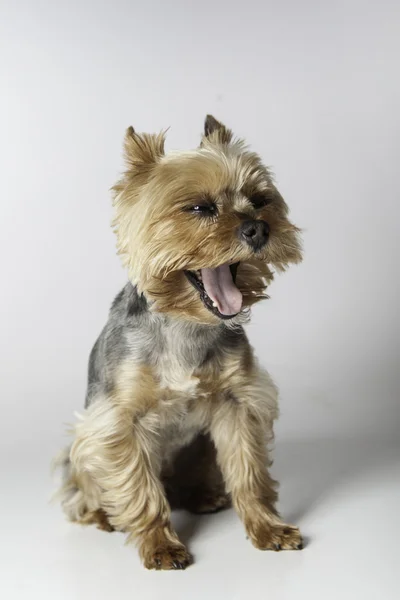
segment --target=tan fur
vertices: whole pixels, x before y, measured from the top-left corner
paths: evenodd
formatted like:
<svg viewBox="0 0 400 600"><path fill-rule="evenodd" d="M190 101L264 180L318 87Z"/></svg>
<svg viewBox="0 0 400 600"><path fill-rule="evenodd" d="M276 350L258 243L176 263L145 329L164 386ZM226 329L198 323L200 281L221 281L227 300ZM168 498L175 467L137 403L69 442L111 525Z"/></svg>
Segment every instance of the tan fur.
<svg viewBox="0 0 400 600"><path fill-rule="evenodd" d="M185 568L193 559L179 539L170 522L171 504L199 512L220 509L232 504L243 521L252 543L260 549L300 548L302 543L298 529L282 523L276 508L277 495L276 486L268 471L271 460L267 448L273 437L273 423L278 414L277 391L268 374L260 368L244 335L238 343L227 343L200 364L191 363L181 339L191 334L181 324L188 322L220 327L218 318L205 307L183 272L240 261L236 283L243 295L245 309L266 296L266 288L272 279L271 265L279 270L302 259L297 229L287 218L288 209L258 156L246 149L242 141L233 139L232 133L212 117L207 117L206 133L198 150L165 156L163 135L138 134L130 127L125 138L126 173L114 188L115 226L119 251L132 281L149 302L151 311L168 319L170 335L162 341L165 350L151 362L134 362L130 355L120 361L108 390L96 395L75 427L73 443L69 453L60 462L70 461L69 471L62 492L64 510L70 519L84 524L94 523L103 529L125 531L129 541L135 540L145 566L158 569ZM256 255L233 234L245 218L262 218L271 226L268 245ZM218 205L219 220L197 220L187 213L186 208L209 193ZM270 202L257 213L247 198L258 192L268 195Z"/></svg>
<svg viewBox="0 0 400 600"><path fill-rule="evenodd" d="M228 144L231 137L225 129L213 131L209 138L203 138L201 149L164 155L164 135L137 134L130 127L125 138L125 153L128 169L114 189L115 225L119 252L129 271L131 281L154 302L153 309L204 323L215 323L217 319L198 302L197 295L183 274L183 269L195 270L205 267L214 267L225 262L240 262L238 284L244 296L244 306L250 306L265 296L265 290L272 277L268 263L283 271L287 265L302 260L297 228L287 218L287 206L274 185L271 175L255 153L248 151L241 139ZM267 194L271 201L257 216L269 222L271 233L268 246L256 259L251 251L231 235L244 219L256 216L247 196L257 191ZM211 223L189 218L184 209L208 194L216 199L220 214L217 222ZM179 239L179 255L175 250Z"/></svg>
<svg viewBox="0 0 400 600"><path fill-rule="evenodd" d="M249 347L246 351L227 356L223 365L210 364L205 373L204 381L199 381L191 399L184 390L157 387L147 368L144 372L133 372L125 364L121 369L117 390L108 400L100 398L86 412L81 422L77 424L71 454L72 463L82 478L71 481L72 487L78 485L79 502L75 497L75 504L79 509L71 518L85 524L89 521L98 522L92 515L101 508L108 516L108 528L127 532L130 539L136 539L146 566L157 568L155 554L160 552L159 545L165 545L167 554L183 548L170 525L170 510L161 481L163 462L166 469L177 449L174 443L177 435L181 446L183 434L187 445L199 430L209 429L217 448L217 460L234 507L243 520L252 542L259 548L296 547L301 543L297 528L289 528L293 535L288 537L275 509L276 485L267 472L269 461L266 449L272 438L272 424L277 415L276 389L267 374L255 364ZM221 493L218 500L212 499L213 509L228 505L227 493ZM207 512L207 504L204 499L203 506L197 506L196 512ZM181 379L185 381L192 377L189 373ZM152 547L157 539L157 548ZM173 430L175 435L167 436ZM92 501L86 506L89 497Z"/></svg>

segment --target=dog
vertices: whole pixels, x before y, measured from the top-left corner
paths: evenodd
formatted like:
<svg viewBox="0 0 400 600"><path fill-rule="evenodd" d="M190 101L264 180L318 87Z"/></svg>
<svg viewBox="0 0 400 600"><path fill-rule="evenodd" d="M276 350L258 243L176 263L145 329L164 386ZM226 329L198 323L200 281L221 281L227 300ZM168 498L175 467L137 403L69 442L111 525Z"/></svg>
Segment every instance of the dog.
<svg viewBox="0 0 400 600"><path fill-rule="evenodd" d="M74 428L72 445L58 458L63 468L61 503L70 521L126 532L128 541L136 542L144 566L150 569L185 569L194 559L171 526L171 508L180 507L195 513L211 513L232 505L243 522L248 536L256 549L298 550L304 547L299 529L282 521L277 510L277 485L267 470L271 464L268 447L273 437L273 423L278 414L277 390L268 373L259 366L243 328L253 304L266 297L266 289L274 277L270 268L280 271L303 258L299 229L288 220L288 207L276 187L271 174L257 154L253 152L225 126L209 114L199 148L194 150L165 154L164 147L165 134L139 134L130 126L124 140L126 171L114 187L114 224L118 250L129 273L129 282L115 298L105 325L90 354L85 411Z"/></svg>

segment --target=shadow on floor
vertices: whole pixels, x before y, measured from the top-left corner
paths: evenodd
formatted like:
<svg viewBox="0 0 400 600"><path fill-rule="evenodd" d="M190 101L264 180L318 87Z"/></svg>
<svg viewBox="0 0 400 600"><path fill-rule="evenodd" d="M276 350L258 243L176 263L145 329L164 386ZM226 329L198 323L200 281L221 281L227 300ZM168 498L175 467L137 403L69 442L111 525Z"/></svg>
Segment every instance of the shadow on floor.
<svg viewBox="0 0 400 600"><path fill-rule="evenodd" d="M307 516L321 504L328 500L333 494L345 493L347 487L352 487L356 481L361 479L372 480L378 476L380 471L384 471L400 460L399 448L378 441L329 439L314 440L286 441L276 444L273 474L281 482L280 505L281 511L289 522L297 523Z"/></svg>
<svg viewBox="0 0 400 600"><path fill-rule="evenodd" d="M311 440L285 441L275 443L273 475L280 483L280 497L279 508L286 522L298 524L335 494L345 493L347 487L352 487L359 478L373 481L382 470L391 469L394 464L400 462L400 448L377 441L326 439ZM173 519L178 532L183 542L187 542L199 533L212 527L215 519L227 518L221 514L202 516L196 516L180 512L174 514Z"/></svg>

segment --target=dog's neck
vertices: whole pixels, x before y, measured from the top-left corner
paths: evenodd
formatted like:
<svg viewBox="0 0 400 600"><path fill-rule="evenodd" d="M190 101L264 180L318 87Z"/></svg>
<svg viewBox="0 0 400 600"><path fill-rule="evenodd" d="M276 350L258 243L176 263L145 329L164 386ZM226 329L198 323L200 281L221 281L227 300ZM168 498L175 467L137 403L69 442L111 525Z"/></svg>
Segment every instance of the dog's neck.
<svg viewBox="0 0 400 600"><path fill-rule="evenodd" d="M190 321L186 319L150 311L148 313L150 327L157 329L157 333L162 340L162 345L169 356L174 356L182 363L187 363L191 365L199 365L204 361L209 352L218 342L222 338L227 329L224 323L213 325L207 325Z"/></svg>
<svg viewBox="0 0 400 600"><path fill-rule="evenodd" d="M215 353L218 348L222 349L237 343L245 334L240 326L234 329L230 329L223 320L215 325L207 325L198 323L150 310L149 304L144 296L138 294L135 286L128 284L123 291L123 300L121 304L121 309L127 316L126 324L131 332L132 346L140 335L141 341L141 348L146 347L148 352L147 361L156 363L168 357L185 367L192 368L202 365L210 355Z"/></svg>

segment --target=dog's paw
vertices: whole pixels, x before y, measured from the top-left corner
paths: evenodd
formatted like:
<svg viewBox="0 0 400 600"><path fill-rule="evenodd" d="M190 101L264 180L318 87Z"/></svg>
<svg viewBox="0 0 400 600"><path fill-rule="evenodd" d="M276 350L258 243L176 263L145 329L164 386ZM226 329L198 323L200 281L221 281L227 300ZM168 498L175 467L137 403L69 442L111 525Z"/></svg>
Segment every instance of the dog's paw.
<svg viewBox="0 0 400 600"><path fill-rule="evenodd" d="M193 562L193 558L183 545L165 544L157 548L145 558L144 563L145 567L149 569L164 570L182 570L187 568Z"/></svg>
<svg viewBox="0 0 400 600"><path fill-rule="evenodd" d="M300 531L297 527L281 523L275 524L266 523L254 529L250 537L254 546L261 550L272 550L276 551L285 550L299 550L303 549L303 540Z"/></svg>

